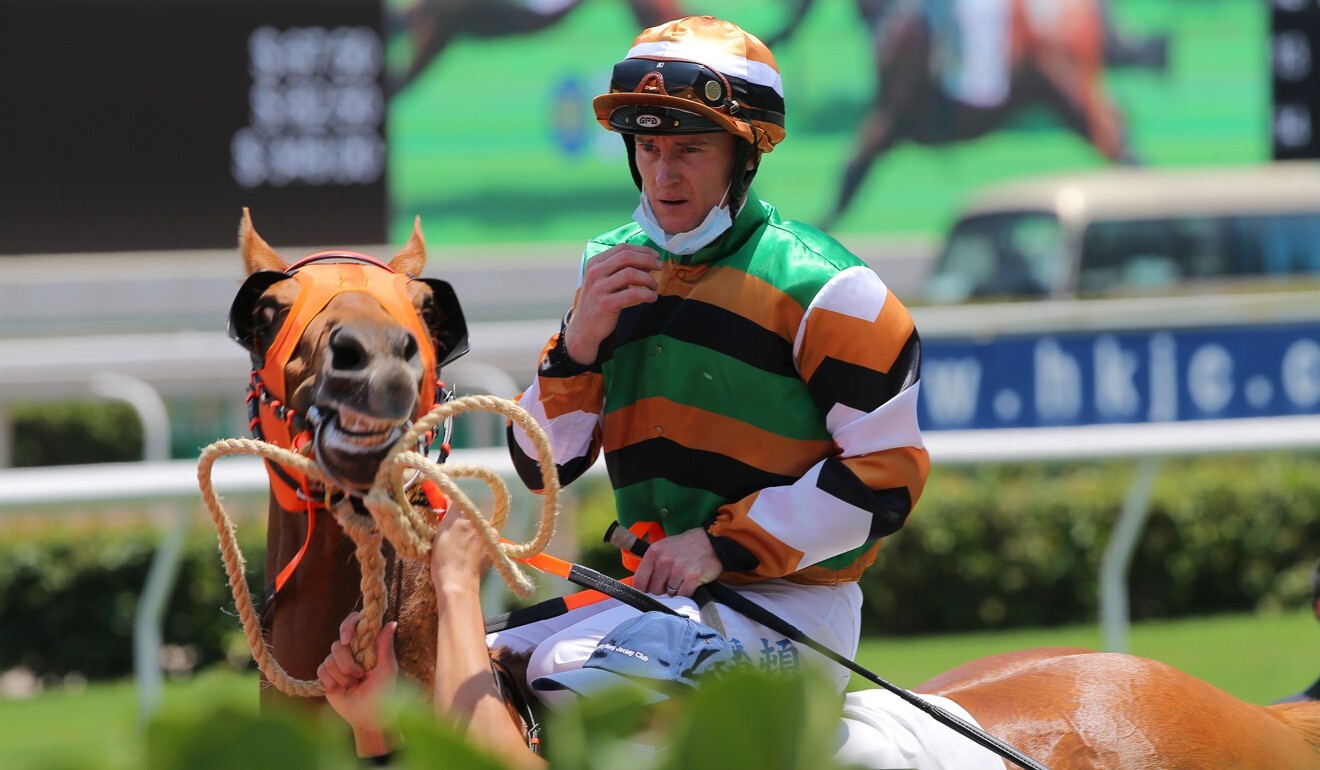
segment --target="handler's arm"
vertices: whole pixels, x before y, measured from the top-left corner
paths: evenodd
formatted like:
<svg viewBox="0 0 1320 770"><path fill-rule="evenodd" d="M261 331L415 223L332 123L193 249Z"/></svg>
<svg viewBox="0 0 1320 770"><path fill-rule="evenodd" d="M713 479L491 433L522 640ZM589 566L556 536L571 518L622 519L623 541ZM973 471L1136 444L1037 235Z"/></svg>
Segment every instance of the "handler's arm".
<svg viewBox="0 0 1320 770"><path fill-rule="evenodd" d="M459 514L450 514L440 521L432 549L432 578L438 600L438 635L434 697L438 716L464 732L476 744L501 757L514 768L545 768L547 763L529 749L521 729L508 710L495 682L485 641L484 622L480 604L480 580L488 565L476 527Z"/></svg>

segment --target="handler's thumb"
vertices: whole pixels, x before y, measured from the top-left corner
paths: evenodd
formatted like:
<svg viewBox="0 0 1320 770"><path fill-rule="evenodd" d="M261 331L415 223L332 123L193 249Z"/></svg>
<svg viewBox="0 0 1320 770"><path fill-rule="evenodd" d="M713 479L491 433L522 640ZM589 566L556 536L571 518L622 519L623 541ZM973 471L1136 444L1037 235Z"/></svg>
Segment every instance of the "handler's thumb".
<svg viewBox="0 0 1320 770"><path fill-rule="evenodd" d="M394 640L398 625L397 621L390 621L384 625L378 638L377 649L377 666L386 663L392 666L397 665L394 647Z"/></svg>

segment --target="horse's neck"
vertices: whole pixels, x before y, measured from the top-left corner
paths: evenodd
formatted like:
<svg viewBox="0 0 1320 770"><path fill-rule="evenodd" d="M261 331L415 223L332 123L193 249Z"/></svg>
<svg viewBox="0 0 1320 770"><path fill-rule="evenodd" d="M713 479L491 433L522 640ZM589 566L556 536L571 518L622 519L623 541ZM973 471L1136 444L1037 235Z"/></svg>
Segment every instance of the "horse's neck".
<svg viewBox="0 0 1320 770"><path fill-rule="evenodd" d="M269 587L290 564L296 563L276 592L268 616L269 641L276 658L293 677L304 679L314 678L316 668L328 652L338 633L339 624L359 603L361 583L351 541L343 535L330 513L321 507L314 509L309 520L309 512L284 510L272 499L268 514L267 545L265 586ZM307 537L309 523L312 529L311 538Z"/></svg>

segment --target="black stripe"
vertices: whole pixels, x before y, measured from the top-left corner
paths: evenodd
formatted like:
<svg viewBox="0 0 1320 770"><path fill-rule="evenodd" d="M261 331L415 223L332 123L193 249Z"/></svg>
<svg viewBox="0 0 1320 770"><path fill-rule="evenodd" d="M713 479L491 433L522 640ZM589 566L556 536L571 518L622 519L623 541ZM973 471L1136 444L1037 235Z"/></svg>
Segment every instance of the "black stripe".
<svg viewBox="0 0 1320 770"><path fill-rule="evenodd" d="M725 74L734 97L737 101L762 113L751 117L760 120L770 120L780 125L784 124L785 105L783 99L773 88L751 82L743 78ZM767 111L776 115L764 115Z"/></svg>
<svg viewBox="0 0 1320 770"><path fill-rule="evenodd" d="M793 361L791 343L778 334L735 312L709 303L676 296L662 296L653 303L631 307L621 313L615 330L602 346L599 360L603 362L612 358L615 350L628 342L661 334L720 353L759 369L779 376L796 377L797 371Z"/></svg>
<svg viewBox="0 0 1320 770"><path fill-rule="evenodd" d="M911 495L906 487L900 487L877 490L869 489L839 458L829 458L823 464L819 473L816 487L822 491L855 507L869 512L872 517L867 539L871 540L892 534L902 527L912 507Z"/></svg>
<svg viewBox="0 0 1320 770"><path fill-rule="evenodd" d="M513 465L524 485L531 490L542 490L544 485L541 471L539 458L530 455L523 451L516 439L513 425L506 427L506 439ZM594 462L595 449L594 445L587 454L564 463L557 463L556 466L561 486L569 484L588 470ZM593 437L593 444L597 441Z"/></svg>
<svg viewBox="0 0 1320 770"><path fill-rule="evenodd" d="M738 500L760 489L791 484L797 478L768 472L721 454L688 448L666 438L654 438L606 453L606 461L614 488L618 489L654 479L664 479L680 486L708 491L727 500Z"/></svg>
<svg viewBox="0 0 1320 770"><path fill-rule="evenodd" d="M872 412L918 381L920 366L920 341L914 329L888 372L882 372L830 357L823 358L807 385L813 399L822 413L827 414L835 404L841 404L867 413Z"/></svg>
<svg viewBox="0 0 1320 770"><path fill-rule="evenodd" d="M525 607L518 608L485 620L484 627L484 632L488 634L518 627L565 614L568 610L563 597L557 597Z"/></svg>

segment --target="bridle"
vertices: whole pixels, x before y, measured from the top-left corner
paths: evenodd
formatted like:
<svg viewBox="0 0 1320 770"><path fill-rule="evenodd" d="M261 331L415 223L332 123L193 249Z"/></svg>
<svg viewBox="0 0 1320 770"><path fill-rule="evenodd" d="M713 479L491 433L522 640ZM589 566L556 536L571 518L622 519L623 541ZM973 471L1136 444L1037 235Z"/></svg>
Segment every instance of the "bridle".
<svg viewBox="0 0 1320 770"><path fill-rule="evenodd" d="M454 291L446 281L409 276L368 255L349 251L322 251L300 259L284 271L258 270L246 277L231 307L228 326L230 336L251 353L252 366L246 398L252 437L315 459L332 482L337 480L317 456L318 437L325 418L315 406L302 415L289 404L284 370L309 325L334 298L348 292L363 292L377 301L390 317L419 340L430 340L432 345L419 344L423 373L415 420L454 395L439 378L440 369L468 351L467 328ZM354 506L361 506L360 494L344 483L334 485L347 492L330 495L324 485L295 469L288 468L268 459L266 463L272 493L282 510L307 512L307 533L302 548L267 587L262 610L263 619L279 591L295 571L311 541L316 510L328 510L351 496ZM274 284L289 279L297 280L300 289L272 343L263 349L257 333L253 314L259 298ZM435 322L427 325L414 307L407 286L417 280L429 286L435 306ZM439 432L439 463L448 457L451 420L418 437L417 452L427 456Z"/></svg>

